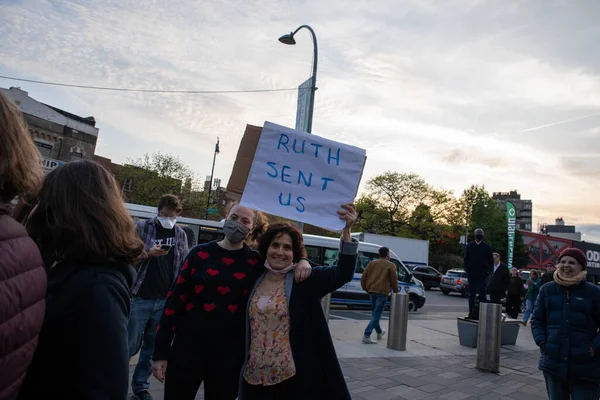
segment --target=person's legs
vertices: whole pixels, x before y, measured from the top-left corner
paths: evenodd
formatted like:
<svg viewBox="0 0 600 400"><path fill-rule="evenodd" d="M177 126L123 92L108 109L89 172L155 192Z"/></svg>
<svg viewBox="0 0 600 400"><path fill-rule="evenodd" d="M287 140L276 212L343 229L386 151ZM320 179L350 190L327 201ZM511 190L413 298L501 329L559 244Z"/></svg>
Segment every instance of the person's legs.
<svg viewBox="0 0 600 400"><path fill-rule="evenodd" d="M501 304L502 293L490 293L490 302L496 304Z"/></svg>
<svg viewBox="0 0 600 400"><path fill-rule="evenodd" d="M479 301L480 303L484 303L487 302L486 294L486 285L485 280L481 279L483 280L478 281L477 288L478 286L478 293Z"/></svg>
<svg viewBox="0 0 600 400"><path fill-rule="evenodd" d="M578 381L576 382L570 382L569 387L572 400L596 400L600 399L600 385L595 383L591 383Z"/></svg>
<svg viewBox="0 0 600 400"><path fill-rule="evenodd" d="M170 355L167 365L164 390L164 400L194 400L197 394L199 388L204 378L205 369L204 362L197 354L190 343L176 341L173 344L171 357Z"/></svg>
<svg viewBox="0 0 600 400"><path fill-rule="evenodd" d="M130 317L128 325L128 338L129 356L132 357L140 350L149 322L152 318L155 300L149 300L138 298L132 298L131 305ZM148 363L150 363L150 372L151 370L151 358L149 361L142 348L133 376L131 385L133 393L137 393L143 390L147 390L149 386L147 377L143 378L148 368Z"/></svg>
<svg viewBox="0 0 600 400"><path fill-rule="evenodd" d="M383 312L384 311L388 296L384 295L377 295L376 304L376 314L375 312L376 321L374 325L374 329L379 335L382 333L382 329L380 326L380 319Z"/></svg>
<svg viewBox="0 0 600 400"><path fill-rule="evenodd" d="M469 299L468 297L469 313L469 318L473 318L474 316L475 301L477 293L477 286L475 281L474 280L472 284L470 279L469 281L468 292Z"/></svg>
<svg viewBox="0 0 600 400"><path fill-rule="evenodd" d="M376 318L377 312L377 295L375 294L369 294L371 302L372 308L372 313L371 318L366 328L364 333L364 337L366 338L370 337L374 328L376 323L377 323L378 318Z"/></svg>
<svg viewBox="0 0 600 400"><path fill-rule="evenodd" d="M543 373L545 379L548 397L549 400L569 400L569 386L566 381L559 377L545 371Z"/></svg>
<svg viewBox="0 0 600 400"><path fill-rule="evenodd" d="M508 296L506 300L506 306L507 314L511 317L509 318L517 319L518 317L519 312L520 308L520 300L518 297L512 296Z"/></svg>
<svg viewBox="0 0 600 400"><path fill-rule="evenodd" d="M534 305L533 300L526 299L526 310L524 314L523 321L525 323L527 323L533 312Z"/></svg>
<svg viewBox="0 0 600 400"><path fill-rule="evenodd" d="M238 396L240 373L244 361L241 357L239 360L228 360L221 358L210 361L210 368L206 369L204 378L204 400L235 400Z"/></svg>

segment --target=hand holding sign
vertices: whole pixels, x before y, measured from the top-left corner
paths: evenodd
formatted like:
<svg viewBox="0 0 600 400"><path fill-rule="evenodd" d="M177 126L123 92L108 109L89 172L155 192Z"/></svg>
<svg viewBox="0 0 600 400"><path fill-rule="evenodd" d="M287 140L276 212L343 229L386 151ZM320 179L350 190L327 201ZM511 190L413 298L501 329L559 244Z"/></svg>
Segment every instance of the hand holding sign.
<svg viewBox="0 0 600 400"><path fill-rule="evenodd" d="M241 201L241 205L286 218L300 221L335 231L341 231L348 222L337 217L336 212L342 204L349 204L355 197L361 177L366 155L365 150L267 122L265 122Z"/></svg>

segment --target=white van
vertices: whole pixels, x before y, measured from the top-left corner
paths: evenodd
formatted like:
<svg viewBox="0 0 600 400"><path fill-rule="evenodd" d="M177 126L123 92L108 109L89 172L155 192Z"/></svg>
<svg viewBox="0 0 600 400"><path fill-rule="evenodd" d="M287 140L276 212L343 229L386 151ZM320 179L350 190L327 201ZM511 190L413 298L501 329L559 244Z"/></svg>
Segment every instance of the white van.
<svg viewBox="0 0 600 400"><path fill-rule="evenodd" d="M353 280L332 294L331 303L351 307L366 306L371 307L371 302L369 296L361 287L361 277L362 273L370 261L379 258L378 249L383 246L359 241L358 254L358 259ZM339 239L327 237L304 234L304 243L307 253L307 258L317 265L334 265L337 260L339 248ZM404 290L409 296L409 311L416 311L424 306L426 299L424 287L422 283L412 275L396 254L390 251L390 258L397 268L399 282L399 290Z"/></svg>

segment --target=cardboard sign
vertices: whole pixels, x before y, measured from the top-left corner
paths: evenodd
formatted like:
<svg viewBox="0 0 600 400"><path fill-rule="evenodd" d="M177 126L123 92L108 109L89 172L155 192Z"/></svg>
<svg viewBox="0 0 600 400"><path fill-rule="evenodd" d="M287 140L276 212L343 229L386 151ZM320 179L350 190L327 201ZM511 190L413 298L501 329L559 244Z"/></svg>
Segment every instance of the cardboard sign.
<svg viewBox="0 0 600 400"><path fill-rule="evenodd" d="M362 149L271 123L265 122L240 203L244 206L335 231L340 231L345 223L338 218L337 211L341 205L353 201L358 189L365 161L366 151Z"/></svg>

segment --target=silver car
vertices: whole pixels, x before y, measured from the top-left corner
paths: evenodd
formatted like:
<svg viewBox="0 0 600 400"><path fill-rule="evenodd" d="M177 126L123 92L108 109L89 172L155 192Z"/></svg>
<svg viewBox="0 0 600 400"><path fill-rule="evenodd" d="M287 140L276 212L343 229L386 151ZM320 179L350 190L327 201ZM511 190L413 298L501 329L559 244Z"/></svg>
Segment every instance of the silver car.
<svg viewBox="0 0 600 400"><path fill-rule="evenodd" d="M468 297L468 284L467 273L462 269L452 269L447 271L445 275L441 277L440 286L441 291L446 295L448 295L452 292L460 293L463 297Z"/></svg>

